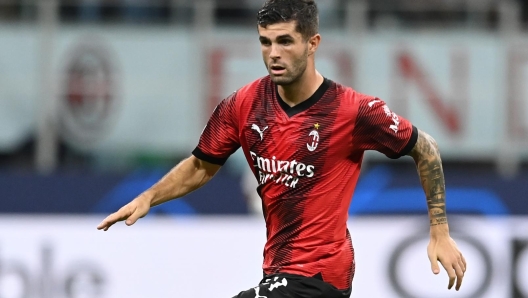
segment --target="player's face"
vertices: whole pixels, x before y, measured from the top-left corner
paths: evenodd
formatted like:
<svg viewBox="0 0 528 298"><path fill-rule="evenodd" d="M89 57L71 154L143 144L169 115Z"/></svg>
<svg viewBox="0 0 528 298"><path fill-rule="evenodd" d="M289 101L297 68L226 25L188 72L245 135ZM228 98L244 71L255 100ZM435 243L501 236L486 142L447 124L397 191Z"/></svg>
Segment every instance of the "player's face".
<svg viewBox="0 0 528 298"><path fill-rule="evenodd" d="M265 28L258 26L259 36L264 62L273 82L278 85L289 85L297 81L304 73L306 69L309 55L309 42L305 40L301 34L296 31L296 22L285 22L269 25Z"/></svg>

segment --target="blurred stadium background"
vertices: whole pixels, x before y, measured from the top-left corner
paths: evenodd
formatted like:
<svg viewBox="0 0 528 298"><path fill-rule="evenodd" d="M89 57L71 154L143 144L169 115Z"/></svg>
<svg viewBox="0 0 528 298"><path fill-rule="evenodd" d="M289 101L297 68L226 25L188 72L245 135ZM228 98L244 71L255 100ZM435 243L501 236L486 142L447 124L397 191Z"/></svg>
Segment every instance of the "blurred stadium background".
<svg viewBox="0 0 528 298"><path fill-rule="evenodd" d="M99 221L157 181L167 170L192 151L213 107L233 90L265 74L256 33L255 15L264 0L0 0L0 298L128 298L211 297L214 288L218 297L229 297L256 284L261 278L260 266L265 230L252 180L238 151L209 185L182 199L152 209L151 214L130 229L121 224L106 233L95 231ZM323 43L318 54L318 69L327 77L386 100L393 109L436 138L443 154L451 231L470 264L461 292L447 291L447 275L432 276L426 254L428 223L425 201L411 158L391 162L378 153L368 153L350 212L349 226L356 249L357 266L353 298L428 297L528 297L528 0L319 0Z"/></svg>

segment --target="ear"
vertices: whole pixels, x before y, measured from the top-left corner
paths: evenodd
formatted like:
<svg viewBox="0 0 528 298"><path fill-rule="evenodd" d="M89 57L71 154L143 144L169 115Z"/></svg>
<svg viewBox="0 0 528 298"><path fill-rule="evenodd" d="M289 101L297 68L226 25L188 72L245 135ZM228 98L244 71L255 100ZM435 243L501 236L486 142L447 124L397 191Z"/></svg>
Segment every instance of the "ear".
<svg viewBox="0 0 528 298"><path fill-rule="evenodd" d="M315 54L321 41L321 35L319 34L317 34L313 36L308 40L308 45L309 55L311 55Z"/></svg>

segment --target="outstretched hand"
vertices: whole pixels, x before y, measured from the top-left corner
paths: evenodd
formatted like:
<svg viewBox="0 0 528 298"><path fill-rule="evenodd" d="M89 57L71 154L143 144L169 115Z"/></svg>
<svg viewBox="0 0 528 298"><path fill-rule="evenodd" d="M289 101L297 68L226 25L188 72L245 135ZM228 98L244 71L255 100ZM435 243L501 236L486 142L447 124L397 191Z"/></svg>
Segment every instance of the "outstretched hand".
<svg viewBox="0 0 528 298"><path fill-rule="evenodd" d="M150 206L150 202L144 195L140 195L129 203L122 207L116 212L111 214L104 219L97 227L98 230L102 230L107 231L111 226L117 222L125 220L125 223L129 226L135 223L138 219L143 217L149 212Z"/></svg>
<svg viewBox="0 0 528 298"><path fill-rule="evenodd" d="M428 247L428 256L431 263L431 268L434 274L439 274L440 272L438 261L440 262L446 271L449 277L448 289L452 288L456 280L456 285L455 289L458 291L460 289L466 268L466 261L465 259L459 250L455 242L451 237L447 236L448 237L442 237L438 239L432 237Z"/></svg>

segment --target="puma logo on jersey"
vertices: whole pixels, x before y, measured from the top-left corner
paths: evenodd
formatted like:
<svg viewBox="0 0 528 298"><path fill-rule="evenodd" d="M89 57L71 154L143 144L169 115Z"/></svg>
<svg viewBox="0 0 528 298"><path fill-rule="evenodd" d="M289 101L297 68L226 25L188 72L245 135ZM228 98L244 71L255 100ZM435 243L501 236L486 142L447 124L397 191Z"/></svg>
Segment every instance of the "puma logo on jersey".
<svg viewBox="0 0 528 298"><path fill-rule="evenodd" d="M374 105L375 104L379 102L381 102L381 100L374 100L370 102L369 101L368 106L372 108Z"/></svg>
<svg viewBox="0 0 528 298"><path fill-rule="evenodd" d="M262 141L263 139L263 134L266 129L268 129L268 126L267 126L262 130L261 131L260 127L255 124L252 124L252 125L251 129L257 131L259 134Z"/></svg>

